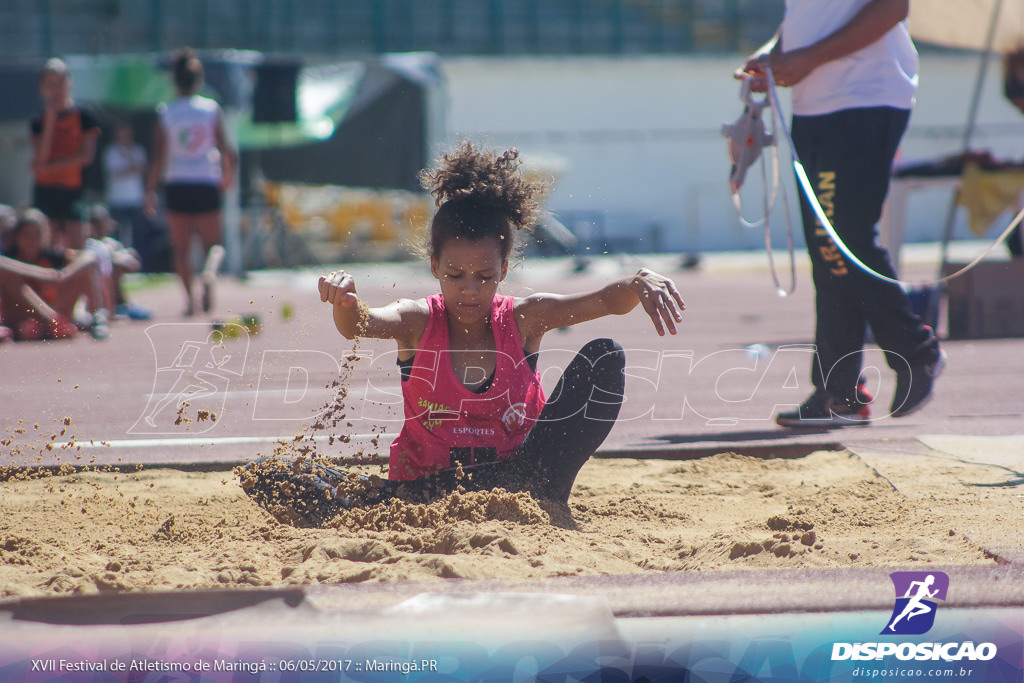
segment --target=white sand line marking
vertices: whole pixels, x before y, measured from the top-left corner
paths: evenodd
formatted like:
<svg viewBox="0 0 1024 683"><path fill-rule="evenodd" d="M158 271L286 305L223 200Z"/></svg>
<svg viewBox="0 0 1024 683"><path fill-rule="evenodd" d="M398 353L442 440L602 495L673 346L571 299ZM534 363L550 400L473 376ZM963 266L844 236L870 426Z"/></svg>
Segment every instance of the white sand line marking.
<svg viewBox="0 0 1024 683"><path fill-rule="evenodd" d="M281 442L291 443L299 440L293 435L288 436L251 436L164 438L121 439L107 440L91 439L60 443L54 443L54 448L144 448L231 445L270 444ZM394 439L398 434L354 434L347 437L349 441L370 441L374 439L389 441ZM331 441L331 436L304 436L300 441L327 444ZM335 442L343 441L343 436L333 436Z"/></svg>

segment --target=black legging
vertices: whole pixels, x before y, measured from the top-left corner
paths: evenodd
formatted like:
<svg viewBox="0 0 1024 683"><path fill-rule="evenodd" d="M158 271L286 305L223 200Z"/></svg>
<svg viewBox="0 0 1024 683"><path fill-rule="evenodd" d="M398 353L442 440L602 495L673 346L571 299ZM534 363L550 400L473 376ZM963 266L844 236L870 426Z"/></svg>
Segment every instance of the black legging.
<svg viewBox="0 0 1024 683"><path fill-rule="evenodd" d="M587 343L565 369L533 428L513 455L502 461L464 467L461 473L455 468L443 470L432 475L411 481L386 480L375 482L373 495L366 498L375 503L397 497L418 500L427 500L462 487L473 492L500 488L515 492L527 491L539 498L560 502L567 501L578 472L606 438L616 420L623 400L625 356L622 347L611 339L601 338ZM249 466L250 477L244 481L247 492L265 507L280 503L279 483L287 478L294 486L291 490L301 504L292 506L299 515L315 525L329 520L340 508L357 503L350 498L337 500L331 478L345 476L339 470L316 466L316 474L281 470L275 471Z"/></svg>

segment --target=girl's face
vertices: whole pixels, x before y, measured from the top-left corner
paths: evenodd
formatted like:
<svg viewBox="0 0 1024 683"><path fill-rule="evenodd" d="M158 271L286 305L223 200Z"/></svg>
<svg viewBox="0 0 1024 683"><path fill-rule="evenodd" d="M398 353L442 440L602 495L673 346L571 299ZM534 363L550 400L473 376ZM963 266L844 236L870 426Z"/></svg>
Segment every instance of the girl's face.
<svg viewBox="0 0 1024 683"><path fill-rule="evenodd" d="M43 248L46 237L46 228L38 223L35 222L23 223L17 230L16 235L16 241L17 255L18 259L26 262L33 263L37 261Z"/></svg>
<svg viewBox="0 0 1024 683"><path fill-rule="evenodd" d="M507 272L507 260L502 257L500 239L496 237L487 237L474 241L452 238L444 243L436 259L431 258L431 271L439 281L446 308L454 321L467 325L485 321L490 313L491 304L497 292L498 283L503 280Z"/></svg>
<svg viewBox="0 0 1024 683"><path fill-rule="evenodd" d="M47 107L54 108L63 108L70 98L70 78L68 75L48 71L44 74L40 83L40 91L44 102Z"/></svg>

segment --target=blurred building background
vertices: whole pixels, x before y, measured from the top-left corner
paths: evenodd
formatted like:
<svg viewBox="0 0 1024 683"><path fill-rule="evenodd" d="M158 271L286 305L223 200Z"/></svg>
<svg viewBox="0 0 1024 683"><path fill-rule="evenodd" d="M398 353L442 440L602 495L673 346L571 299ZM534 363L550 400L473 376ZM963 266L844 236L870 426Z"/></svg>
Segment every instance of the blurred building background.
<svg viewBox="0 0 1024 683"><path fill-rule="evenodd" d="M744 57L772 35L782 15L785 0L3 0L0 4L0 80L9 101L0 108L19 113L0 122L0 202L20 203L27 194L27 113L39 108L33 73L47 56L73 57L77 100L104 109L104 102L87 102L90 66L112 59L165 58L172 49L186 45L218 55L230 50L255 63L298 66L299 117L311 84L332 69L369 73L409 52L437 55L437 83L424 88L421 148L403 161L401 182L390 182L390 189L415 187L411 168L463 137L492 148L518 147L533 170L556 179L547 206L590 253L659 251L690 252L763 248L764 233L739 224L727 187L729 165L721 125L740 116L739 85L731 76ZM408 226L380 225L381 215L422 215L430 208L391 198L388 209L368 195L381 187L301 192L302 183L322 185L336 166L358 171L372 156L395 155L402 138L358 131L337 152L321 146L308 164L278 141L266 150L267 134L249 141L247 170L298 185L273 195L288 200L290 221L331 239L358 234L360 243L404 240ZM901 162L937 160L960 151L979 54L920 45L922 60L919 98L901 152ZM1024 159L1024 118L1003 97L998 65L988 71L972 145L1010 161ZM949 204L950 186L917 190L907 201L906 241L939 241ZM748 219L759 218L762 187L760 169L750 171L743 195ZM326 222L307 216L328 196L357 196L361 210L330 208ZM787 243L781 201L772 216L772 243L779 249ZM780 174L797 224L795 190L784 149ZM956 222L954 238L972 237L962 216ZM364 79L358 97L373 98L376 86ZM387 119L378 108L362 118L373 122ZM139 117L139 139L146 140L147 119ZM396 89L395 107L410 108L405 102ZM397 250L382 248L363 253L389 255ZM239 196L244 208L251 196L244 187ZM358 214L357 228L342 220ZM29 93L12 104L13 92Z"/></svg>
<svg viewBox="0 0 1024 683"><path fill-rule="evenodd" d="M5 0L0 5L0 58L37 58L59 54L104 54L160 51L187 44L197 49L240 49L333 57L356 57L391 52L429 51L444 55L586 55L717 52L738 52L765 41L780 18L784 0Z"/></svg>

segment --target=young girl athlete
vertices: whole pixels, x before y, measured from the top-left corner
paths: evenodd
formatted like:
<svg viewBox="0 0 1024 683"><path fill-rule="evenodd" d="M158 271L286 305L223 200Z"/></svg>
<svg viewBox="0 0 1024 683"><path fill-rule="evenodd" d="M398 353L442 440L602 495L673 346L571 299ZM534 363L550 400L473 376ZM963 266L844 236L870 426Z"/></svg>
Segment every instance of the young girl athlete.
<svg viewBox="0 0 1024 683"><path fill-rule="evenodd" d="M522 299L498 294L498 285L506 276L517 230L533 226L539 186L520 177L518 153L514 148L500 155L479 151L465 141L434 170L421 174L424 187L433 193L438 208L431 222L427 249L432 274L439 282L441 292L423 299L402 299L378 308L368 308L358 297L353 276L340 269L319 278L320 300L331 305L336 328L347 338L366 337L397 341L405 420L401 432L391 446L388 482L373 481L371 501L396 496L423 498L461 486L469 490L505 489L565 503L579 470L611 431L623 400L625 359L621 345L608 338L587 343L565 369L550 398L545 397L536 367L542 339L547 331L613 314L626 314L640 302L659 335L674 334L685 305L673 281L646 269L592 292L572 295L534 294ZM260 502L271 508L271 481L289 478L307 500L296 511L309 522L325 521L344 504L354 504L348 488L335 485L344 475L328 467L308 465L276 472L257 460L243 486Z"/></svg>

